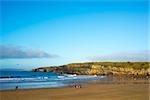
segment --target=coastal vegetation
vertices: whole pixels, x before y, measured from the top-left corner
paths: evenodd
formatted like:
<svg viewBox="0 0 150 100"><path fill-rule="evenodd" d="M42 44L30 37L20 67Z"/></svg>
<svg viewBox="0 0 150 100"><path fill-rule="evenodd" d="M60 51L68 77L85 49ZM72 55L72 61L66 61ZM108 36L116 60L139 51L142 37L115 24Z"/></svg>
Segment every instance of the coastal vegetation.
<svg viewBox="0 0 150 100"><path fill-rule="evenodd" d="M107 75L120 76L125 76L142 77L149 77L150 75L150 66L149 68L150 62L86 62L84 63L73 63L65 65L60 66L56 66L42 67L33 69L32 71L33 71L37 72L35 71L49 72L53 72L63 74L69 74L86 75L105 75L109 76Z"/></svg>

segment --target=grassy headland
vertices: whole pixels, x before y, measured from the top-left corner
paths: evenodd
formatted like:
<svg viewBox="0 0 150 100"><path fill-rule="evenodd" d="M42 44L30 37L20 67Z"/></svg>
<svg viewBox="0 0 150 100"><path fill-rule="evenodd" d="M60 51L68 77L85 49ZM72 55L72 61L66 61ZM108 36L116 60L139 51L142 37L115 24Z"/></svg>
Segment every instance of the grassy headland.
<svg viewBox="0 0 150 100"><path fill-rule="evenodd" d="M87 62L85 63L73 63L65 65L60 66L56 66L42 67L33 69L32 71L37 71L48 72L52 72L64 74L69 74L86 75L107 75L107 76L109 75L118 76L141 77L149 77L150 75L150 66L149 68L150 62Z"/></svg>

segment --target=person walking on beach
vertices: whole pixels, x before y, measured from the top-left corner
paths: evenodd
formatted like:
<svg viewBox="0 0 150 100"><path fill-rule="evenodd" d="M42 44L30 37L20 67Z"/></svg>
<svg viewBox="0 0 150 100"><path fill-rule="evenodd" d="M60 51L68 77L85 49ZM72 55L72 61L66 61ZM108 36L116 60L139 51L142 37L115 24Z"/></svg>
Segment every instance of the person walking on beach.
<svg viewBox="0 0 150 100"><path fill-rule="evenodd" d="M16 86L15 89L18 90L18 86Z"/></svg>
<svg viewBox="0 0 150 100"><path fill-rule="evenodd" d="M82 88L81 84L77 82L76 81L74 87L77 88Z"/></svg>

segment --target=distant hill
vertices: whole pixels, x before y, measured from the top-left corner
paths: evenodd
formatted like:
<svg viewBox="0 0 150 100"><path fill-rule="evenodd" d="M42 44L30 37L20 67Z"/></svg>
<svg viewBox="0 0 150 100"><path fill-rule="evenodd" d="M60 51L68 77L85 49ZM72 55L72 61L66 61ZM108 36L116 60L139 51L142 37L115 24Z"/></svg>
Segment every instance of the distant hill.
<svg viewBox="0 0 150 100"><path fill-rule="evenodd" d="M1 71L26 71L22 69L9 68L3 68L1 69L0 70Z"/></svg>
<svg viewBox="0 0 150 100"><path fill-rule="evenodd" d="M86 75L117 75L121 76L122 75L127 76L142 77L146 77L148 76L149 78L150 72L150 66L149 68L150 62L88 62L84 63L75 63L59 66L54 66L44 67L36 68L31 71L33 71L52 72L64 74L69 74Z"/></svg>

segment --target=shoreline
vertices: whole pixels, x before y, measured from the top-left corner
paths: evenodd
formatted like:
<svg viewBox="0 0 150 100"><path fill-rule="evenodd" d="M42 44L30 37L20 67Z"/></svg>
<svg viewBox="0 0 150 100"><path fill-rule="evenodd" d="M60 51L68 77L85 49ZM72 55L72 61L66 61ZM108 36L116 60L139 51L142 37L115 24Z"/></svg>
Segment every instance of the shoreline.
<svg viewBox="0 0 150 100"><path fill-rule="evenodd" d="M83 84L82 87L83 88L66 87L58 88L47 88L33 89L29 89L11 90L0 90L1 100L85 100L99 100L100 97L101 99L102 100L149 100L149 92L148 87L149 89L150 82L149 80L145 80L141 79L142 80L118 80L108 81L96 81L88 82L87 84Z"/></svg>
<svg viewBox="0 0 150 100"><path fill-rule="evenodd" d="M98 77L106 77L104 78L99 79L93 80L95 79L91 80L76 80L68 82L63 82L64 85L63 86L53 87L41 87L33 88L35 87L31 88L22 88L23 87L19 88L18 86L17 90L30 90L31 89L31 90L34 89L54 89L61 88L74 87L76 83L77 84L85 86L83 85L89 85L94 83L95 84L150 84L150 79L146 78L137 78L135 79L127 77L129 78L122 77L112 76L106 76L108 77L102 76L98 76ZM4 89L0 90L1 91L11 91L15 90L14 91L17 89L13 88L15 89L5 89L7 90ZM82 76L87 76L85 75L79 75Z"/></svg>
<svg viewBox="0 0 150 100"><path fill-rule="evenodd" d="M101 80L106 79L106 77L100 76L96 77L94 76L90 76L82 75L74 77L68 75L68 76L57 78L39 78L41 79L37 78L33 78L33 80L26 78L15 78L1 79L1 83L2 82L0 90L15 90L17 86L17 89L25 89L40 88L60 88L74 85L76 82L81 83L86 83L88 81L97 80ZM8 85L5 85L5 83L6 81L7 82L6 84ZM12 87L7 87L7 86L11 86ZM71 84L72 83L74 84Z"/></svg>
<svg viewBox="0 0 150 100"><path fill-rule="evenodd" d="M119 84L123 85L121 84L127 85L142 84L146 84L150 86L150 80L144 80L146 79L142 80L144 79L140 80L111 80L113 81L107 80L94 80L85 82L81 82L78 84L80 84L84 87L85 86L96 85L100 84L101 85L114 85ZM70 85L70 86L55 87L51 87L39 88L29 88L25 89L23 88L15 90L16 89L4 90L0 90L0 92L7 91L14 91L27 90L31 90L46 89L54 89L69 88L74 88L74 85ZM70 83L69 81L70 84L75 84L72 82Z"/></svg>

